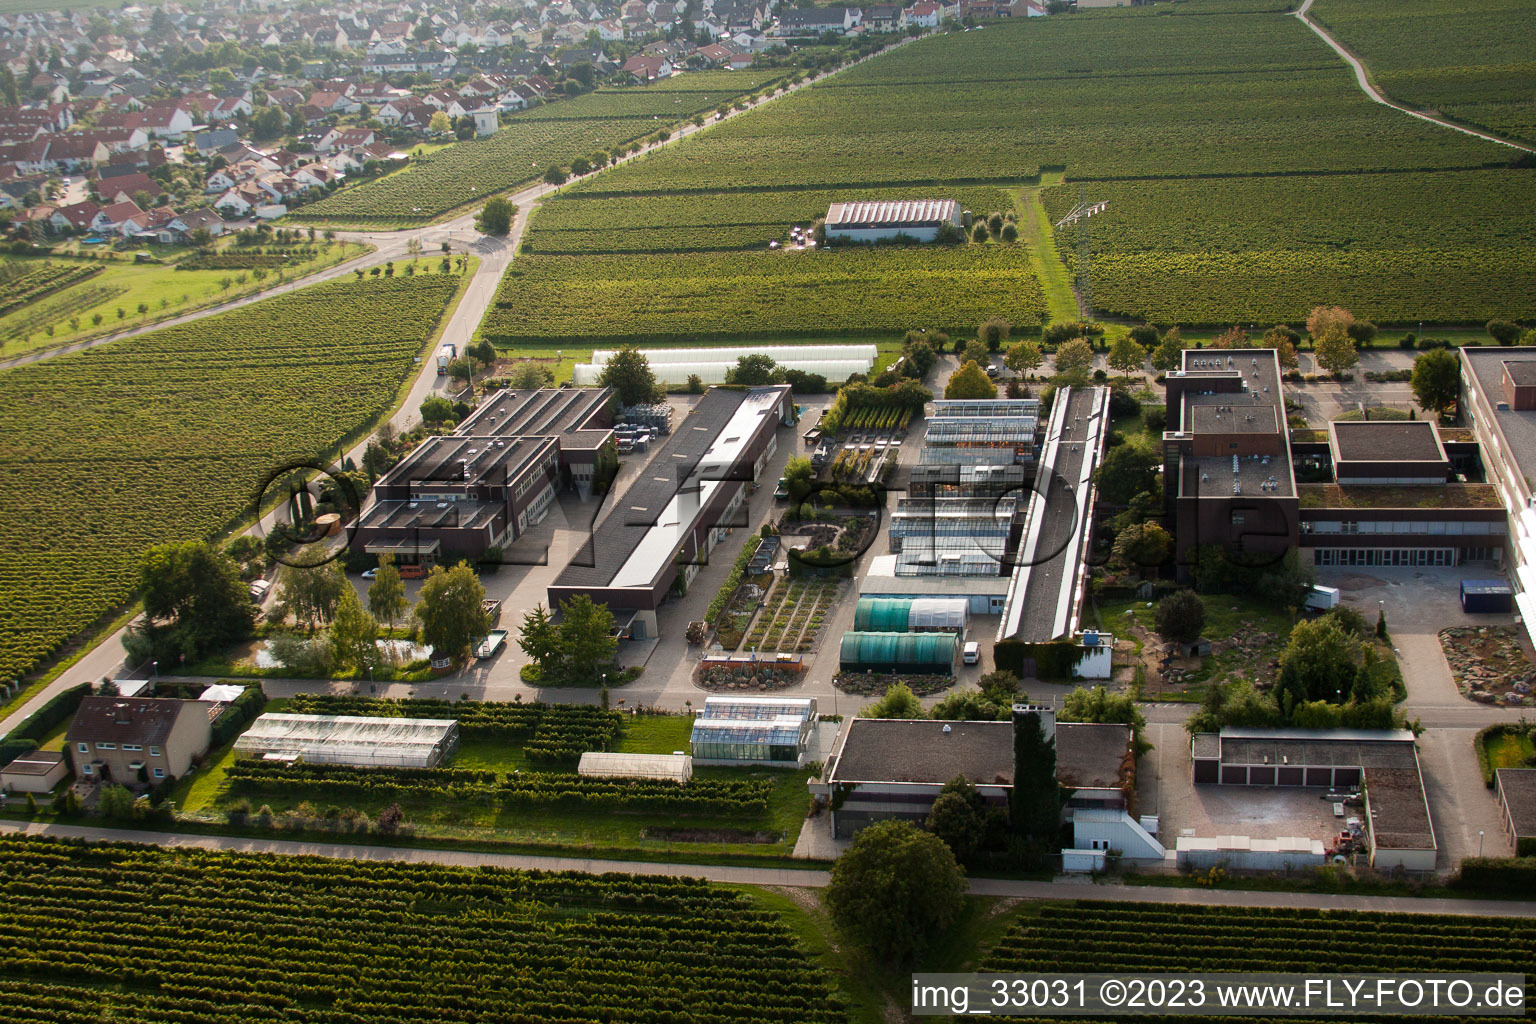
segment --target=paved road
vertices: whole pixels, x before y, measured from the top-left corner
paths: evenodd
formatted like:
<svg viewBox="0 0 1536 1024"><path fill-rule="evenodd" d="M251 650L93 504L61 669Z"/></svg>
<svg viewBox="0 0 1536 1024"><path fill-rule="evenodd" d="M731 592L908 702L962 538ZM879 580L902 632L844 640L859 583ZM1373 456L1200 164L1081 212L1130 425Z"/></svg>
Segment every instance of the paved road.
<svg viewBox="0 0 1536 1024"><path fill-rule="evenodd" d="M193 848L288 855L555 871L614 872L675 877L696 877L722 883L823 888L830 883L829 871L537 856L377 846L355 843L319 843L231 836L215 836L64 825L2 821L0 832L157 845L170 848ZM1028 881L981 878L970 880L972 894L1027 899L1076 899L1190 905L1284 907L1529 918L1536 917L1536 903L1526 902L1321 894Z"/></svg>
<svg viewBox="0 0 1536 1024"><path fill-rule="evenodd" d="M1536 152L1531 148L1491 134L1465 127L1447 120L1417 111L1389 99L1378 90L1371 81L1363 63L1315 21L1307 16L1314 0L1306 0L1294 14L1347 62L1353 71L1359 88L1374 101L1426 122L1484 140L1526 152Z"/></svg>

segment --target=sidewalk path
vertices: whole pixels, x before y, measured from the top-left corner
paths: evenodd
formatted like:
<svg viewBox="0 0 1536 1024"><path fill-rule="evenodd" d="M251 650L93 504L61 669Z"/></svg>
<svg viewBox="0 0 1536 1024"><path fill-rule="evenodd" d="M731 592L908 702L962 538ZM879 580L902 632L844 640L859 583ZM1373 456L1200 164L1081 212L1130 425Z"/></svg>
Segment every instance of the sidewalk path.
<svg viewBox="0 0 1536 1024"><path fill-rule="evenodd" d="M823 888L831 881L829 871L662 863L376 846L354 843L321 843L233 836L198 835L80 826L0 821L0 832L103 841L129 842L168 847L340 858L550 871L611 872L697 878L729 884ZM1294 908L1528 918L1536 917L1536 903L1526 902L1203 889L1191 887L1061 884L1050 882L980 878L970 881L971 894L1027 899L1068 899L1165 904Z"/></svg>

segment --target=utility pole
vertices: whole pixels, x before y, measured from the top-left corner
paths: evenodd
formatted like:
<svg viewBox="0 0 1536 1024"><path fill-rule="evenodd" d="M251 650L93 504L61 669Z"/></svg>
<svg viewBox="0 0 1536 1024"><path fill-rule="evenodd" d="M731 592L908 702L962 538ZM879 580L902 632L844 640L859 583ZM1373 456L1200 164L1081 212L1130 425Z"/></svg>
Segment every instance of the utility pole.
<svg viewBox="0 0 1536 1024"><path fill-rule="evenodd" d="M1077 219L1077 258L1080 298L1084 319L1091 319L1093 315L1093 304L1091 286L1091 248L1089 230L1089 221L1091 217L1085 213ZM1087 211L1086 186L1080 183L1079 208Z"/></svg>

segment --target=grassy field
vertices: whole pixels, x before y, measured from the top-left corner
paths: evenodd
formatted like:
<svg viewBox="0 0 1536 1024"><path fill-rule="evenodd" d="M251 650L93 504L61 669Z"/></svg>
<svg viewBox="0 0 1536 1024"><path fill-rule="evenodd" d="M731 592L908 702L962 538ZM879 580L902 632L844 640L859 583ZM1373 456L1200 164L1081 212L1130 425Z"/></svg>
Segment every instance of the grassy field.
<svg viewBox="0 0 1536 1024"><path fill-rule="evenodd" d="M1485 744L1491 770L1496 771L1502 768L1520 768L1529 766L1532 758L1536 756L1536 746L1529 735L1505 733L1489 736Z"/></svg>
<svg viewBox="0 0 1536 1024"><path fill-rule="evenodd" d="M676 814L616 812L612 810L514 809L466 801L444 801L439 795L398 800L417 836L430 840L509 843L527 847L557 847L613 855L624 853L658 858L672 852L725 857L787 857L794 847L807 810L806 772L755 768L700 767L694 771L697 779L766 779L775 784L766 817L693 819ZM211 755L208 769L183 783L178 791L182 812L203 820L222 819L222 810L236 799L225 782L225 774L235 758L230 747ZM627 717L617 751L640 753L667 753L688 749L691 726L690 715ZM462 743L450 766L457 769L479 769L502 773L552 770L529 762L517 744L470 740ZM304 800L257 794L246 797L252 805L267 804L276 814L297 807ZM356 808L375 818L393 798L353 801ZM745 841L751 832L762 833L772 841Z"/></svg>
<svg viewBox="0 0 1536 1024"><path fill-rule="evenodd" d="M206 319L4 372L0 409L9 430L0 476L7 493L0 544L0 675L20 676L130 598L136 586L138 557L148 546L165 540L215 535L248 514L262 483L274 470L335 451L396 405L401 387L464 281L459 276L435 274L326 283Z"/></svg>
<svg viewBox="0 0 1536 1024"><path fill-rule="evenodd" d="M235 270L177 270L176 262L191 255L185 251L174 254L166 264L137 264L130 258L78 262L102 267L102 271L79 283L50 294L0 318L0 358L16 356L31 351L65 345L134 328L260 292L371 251L371 247L316 242L316 256L294 262L280 272L264 273L259 279L251 272Z"/></svg>
<svg viewBox="0 0 1536 1024"><path fill-rule="evenodd" d="M1392 98L1417 109L1433 110L1452 118L1530 144L1536 144L1536 61L1527 42L1536 36L1536 4L1529 0L1484 0L1443 3L1432 0L1319 0L1309 13L1365 62L1376 85Z"/></svg>

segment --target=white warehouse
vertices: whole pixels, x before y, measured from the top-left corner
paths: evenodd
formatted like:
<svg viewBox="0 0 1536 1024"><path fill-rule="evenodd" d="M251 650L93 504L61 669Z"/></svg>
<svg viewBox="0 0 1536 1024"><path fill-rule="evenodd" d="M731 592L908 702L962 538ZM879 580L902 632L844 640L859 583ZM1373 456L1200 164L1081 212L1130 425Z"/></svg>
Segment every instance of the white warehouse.
<svg viewBox="0 0 1536 1024"><path fill-rule="evenodd" d="M963 212L955 200L866 201L831 204L824 222L825 235L828 241L873 242L903 238L924 242L936 241L946 223L956 230L963 230Z"/></svg>
<svg viewBox="0 0 1536 1024"><path fill-rule="evenodd" d="M685 385L690 376L697 375L705 385L724 384L728 371L735 368L740 357L751 355L768 355L783 369L819 374L832 382L842 382L855 373L868 374L879 354L874 344L645 349L641 350L658 382L664 385ZM596 350L587 364L577 364L573 369L574 383L579 386L595 385L608 361L616 354L614 350Z"/></svg>

